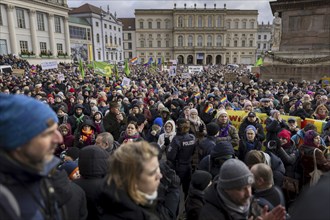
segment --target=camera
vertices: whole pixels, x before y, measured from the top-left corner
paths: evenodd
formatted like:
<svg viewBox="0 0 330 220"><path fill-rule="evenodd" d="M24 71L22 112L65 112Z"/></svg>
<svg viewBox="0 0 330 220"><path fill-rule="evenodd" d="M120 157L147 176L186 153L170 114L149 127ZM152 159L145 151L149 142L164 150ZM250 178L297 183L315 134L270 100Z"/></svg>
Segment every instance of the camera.
<svg viewBox="0 0 330 220"><path fill-rule="evenodd" d="M270 150L275 150L277 147L277 141L274 140L270 140L267 145L267 148Z"/></svg>

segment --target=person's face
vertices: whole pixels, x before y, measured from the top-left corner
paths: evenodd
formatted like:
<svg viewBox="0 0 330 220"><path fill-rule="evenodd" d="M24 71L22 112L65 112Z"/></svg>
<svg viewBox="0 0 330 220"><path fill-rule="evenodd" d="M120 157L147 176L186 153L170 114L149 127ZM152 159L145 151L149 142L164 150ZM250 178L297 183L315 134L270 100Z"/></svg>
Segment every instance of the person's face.
<svg viewBox="0 0 330 220"><path fill-rule="evenodd" d="M95 141L95 145L97 145L103 148L104 149L108 148L107 147L106 143L103 142L101 137L99 136L98 135Z"/></svg>
<svg viewBox="0 0 330 220"><path fill-rule="evenodd" d="M84 131L90 131L91 130L91 126L87 125L84 125L83 128Z"/></svg>
<svg viewBox="0 0 330 220"><path fill-rule="evenodd" d="M62 110L58 110L57 115L59 116L63 116L65 114Z"/></svg>
<svg viewBox="0 0 330 220"><path fill-rule="evenodd" d="M128 124L127 129L126 130L128 135L131 136L137 133L137 129L134 124Z"/></svg>
<svg viewBox="0 0 330 220"><path fill-rule="evenodd" d="M120 113L119 108L113 108L112 106L111 111L111 112L115 114L116 115Z"/></svg>
<svg viewBox="0 0 330 220"><path fill-rule="evenodd" d="M140 111L139 112L139 107L135 106L132 110L133 115L134 114L138 114Z"/></svg>
<svg viewBox="0 0 330 220"><path fill-rule="evenodd" d="M186 115L189 115L189 108L186 108L184 111L185 116Z"/></svg>
<svg viewBox="0 0 330 220"><path fill-rule="evenodd" d="M68 133L68 129L64 128L62 128L61 131L60 131L63 136L66 136Z"/></svg>
<svg viewBox="0 0 330 220"><path fill-rule="evenodd" d="M162 177L159 166L158 158L156 157L157 156L153 157L149 160L144 162L143 166L144 168L138 179L137 183L137 187L140 191L149 195L153 194L157 190L160 183L160 180Z"/></svg>
<svg viewBox="0 0 330 220"><path fill-rule="evenodd" d="M77 102L79 104L83 104L84 102L84 100L82 99L78 99Z"/></svg>
<svg viewBox="0 0 330 220"><path fill-rule="evenodd" d="M172 132L173 127L172 126L170 123L167 123L165 126L165 131L168 133Z"/></svg>
<svg viewBox="0 0 330 220"><path fill-rule="evenodd" d="M228 118L227 114L221 114L218 119L218 121L222 124L223 124L227 123L228 119Z"/></svg>
<svg viewBox="0 0 330 220"><path fill-rule="evenodd" d="M28 143L14 151L11 152L12 156L17 160L24 164L33 168L39 171L42 171L46 163L52 160L54 152L58 144L63 143L63 138L61 134L58 130L58 125L55 123L43 132L32 139Z"/></svg>
<svg viewBox="0 0 330 220"><path fill-rule="evenodd" d="M249 105L245 107L245 110L248 111L252 111L252 105Z"/></svg>
<svg viewBox="0 0 330 220"><path fill-rule="evenodd" d="M59 103L62 102L61 98L60 97L56 97L55 100L55 102Z"/></svg>
<svg viewBox="0 0 330 220"><path fill-rule="evenodd" d="M197 119L198 114L194 112L192 112L191 114L190 112L190 116L193 120Z"/></svg>
<svg viewBox="0 0 330 220"><path fill-rule="evenodd" d="M253 117L249 116L248 119L249 122L255 122L256 121L256 117L254 115Z"/></svg>
<svg viewBox="0 0 330 220"><path fill-rule="evenodd" d="M71 180L75 180L80 178L80 173L78 168L72 176L71 175Z"/></svg>
<svg viewBox="0 0 330 220"><path fill-rule="evenodd" d="M233 202L237 205L242 206L247 205L252 195L251 192L251 185L248 185L241 188L235 189L225 190L225 191Z"/></svg>
<svg viewBox="0 0 330 220"><path fill-rule="evenodd" d="M287 139L283 137L279 137L279 138L281 145L284 145L288 143Z"/></svg>
<svg viewBox="0 0 330 220"><path fill-rule="evenodd" d="M313 143L317 146L319 146L321 143L321 137L320 136L316 136L313 140Z"/></svg>
<svg viewBox="0 0 330 220"><path fill-rule="evenodd" d="M327 109L324 107L320 107L318 110L318 114L322 114L322 115L326 114Z"/></svg>
<svg viewBox="0 0 330 220"><path fill-rule="evenodd" d="M256 135L254 131L250 129L246 131L246 136L248 141L253 141Z"/></svg>
<svg viewBox="0 0 330 220"><path fill-rule="evenodd" d="M267 107L271 106L270 105L270 102L268 101L264 101L263 103L262 101L262 106Z"/></svg>
<svg viewBox="0 0 330 220"><path fill-rule="evenodd" d="M288 122L289 129L290 128L296 128L297 126L296 122L295 121L292 121Z"/></svg>
<svg viewBox="0 0 330 220"><path fill-rule="evenodd" d="M75 113L76 111L76 115L81 115L83 110L80 108L76 108Z"/></svg>
<svg viewBox="0 0 330 220"><path fill-rule="evenodd" d="M102 119L101 118L101 115L98 113L95 114L95 119L98 120Z"/></svg>

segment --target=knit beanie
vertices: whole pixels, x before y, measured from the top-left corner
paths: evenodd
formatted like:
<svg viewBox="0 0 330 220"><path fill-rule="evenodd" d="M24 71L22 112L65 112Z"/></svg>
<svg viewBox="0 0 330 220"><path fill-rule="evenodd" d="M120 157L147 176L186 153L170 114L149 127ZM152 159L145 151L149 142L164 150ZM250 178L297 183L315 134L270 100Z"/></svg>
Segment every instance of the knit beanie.
<svg viewBox="0 0 330 220"><path fill-rule="evenodd" d="M76 160L79 156L80 149L76 147L71 147L66 151L65 155L68 156L69 156L74 160Z"/></svg>
<svg viewBox="0 0 330 220"><path fill-rule="evenodd" d="M68 161L64 163L59 167L60 170L64 170L66 171L69 178L72 179L72 177L76 172L79 169L78 166L77 162L73 161Z"/></svg>
<svg viewBox="0 0 330 220"><path fill-rule="evenodd" d="M254 177L253 175L247 166L241 161L237 159L227 159L223 164L220 169L219 177L218 182L217 189L219 193L222 189L234 189L241 188L247 185L252 185L254 182Z"/></svg>
<svg viewBox="0 0 330 220"><path fill-rule="evenodd" d="M218 124L214 122L210 122L206 127L207 133L209 136L214 136L218 133L220 129Z"/></svg>
<svg viewBox="0 0 330 220"><path fill-rule="evenodd" d="M198 112L196 108L192 108L191 110L190 108L189 114L196 113L194 114L198 114Z"/></svg>
<svg viewBox="0 0 330 220"><path fill-rule="evenodd" d="M291 132L285 129L282 130L282 131L278 133L278 138L284 138L288 141L286 142L290 142L291 136Z"/></svg>
<svg viewBox="0 0 330 220"><path fill-rule="evenodd" d="M273 117L275 113L279 113L279 111L275 109L270 111L270 115Z"/></svg>
<svg viewBox="0 0 330 220"><path fill-rule="evenodd" d="M208 172L201 170L196 170L192 176L191 180L191 184L195 189L199 190L204 191L209 184L212 179L212 175Z"/></svg>
<svg viewBox="0 0 330 220"><path fill-rule="evenodd" d="M245 108L249 106L252 106L252 102L247 100L246 102L245 100L244 107Z"/></svg>
<svg viewBox="0 0 330 220"><path fill-rule="evenodd" d="M27 143L32 139L43 132L51 126L56 123L58 123L58 119L56 114L48 105L41 102L33 98L27 96L21 95L14 95L0 94L0 149L8 150L9 151L14 150L22 146Z"/></svg>
<svg viewBox="0 0 330 220"><path fill-rule="evenodd" d="M225 109L221 109L218 113L218 116L221 116L223 114L229 115L228 114Z"/></svg>
<svg viewBox="0 0 330 220"><path fill-rule="evenodd" d="M161 117L157 117L154 121L153 124L155 124L161 127L163 127L163 121Z"/></svg>
<svg viewBox="0 0 330 220"><path fill-rule="evenodd" d="M319 135L316 131L312 130L308 130L310 131L305 132L304 141L304 145L311 146L315 146L314 142L314 138L318 136Z"/></svg>
<svg viewBox="0 0 330 220"><path fill-rule="evenodd" d="M257 131L256 128L252 125L248 125L245 130L245 132L248 130L252 130L256 135Z"/></svg>

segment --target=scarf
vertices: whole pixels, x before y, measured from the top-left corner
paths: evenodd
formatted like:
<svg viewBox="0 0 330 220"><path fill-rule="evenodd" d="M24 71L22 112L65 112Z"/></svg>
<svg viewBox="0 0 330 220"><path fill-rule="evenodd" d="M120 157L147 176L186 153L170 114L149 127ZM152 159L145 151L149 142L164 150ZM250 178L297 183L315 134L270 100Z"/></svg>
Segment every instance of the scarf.
<svg viewBox="0 0 330 220"><path fill-rule="evenodd" d="M217 137L227 137L229 134L229 130L230 124L229 123L224 127L220 128L219 132L219 136Z"/></svg>
<svg viewBox="0 0 330 220"><path fill-rule="evenodd" d="M131 139L136 139L140 137L140 134L139 133L133 134L135 135L130 136L125 132L124 136L124 140Z"/></svg>
<svg viewBox="0 0 330 220"><path fill-rule="evenodd" d="M91 136L94 132L92 129L88 131L82 130L82 138L84 142L88 140L86 139L90 139Z"/></svg>
<svg viewBox="0 0 330 220"><path fill-rule="evenodd" d="M251 150L255 149L255 143L253 142L247 141L246 144L247 151L251 151Z"/></svg>
<svg viewBox="0 0 330 220"><path fill-rule="evenodd" d="M246 205L242 206L237 205L231 201L226 192L218 187L217 188L218 193L224 204L227 207L230 214L230 215L235 217L235 219L248 219L250 204L251 201L249 199L248 202Z"/></svg>

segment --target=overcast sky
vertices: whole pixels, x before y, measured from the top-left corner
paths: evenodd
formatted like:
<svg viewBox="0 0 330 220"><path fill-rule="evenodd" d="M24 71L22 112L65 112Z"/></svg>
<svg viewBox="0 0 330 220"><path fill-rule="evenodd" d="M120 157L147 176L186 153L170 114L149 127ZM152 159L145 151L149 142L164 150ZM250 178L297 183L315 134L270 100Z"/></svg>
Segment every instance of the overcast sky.
<svg viewBox="0 0 330 220"><path fill-rule="evenodd" d="M198 8L203 8L205 3L207 4L207 8L213 8L215 3L217 6L217 8L223 8L225 3L228 10L229 9L255 9L259 11L258 20L259 23L263 22L266 23L269 21L271 23L273 19L273 16L270 9L269 0L256 0L252 1L246 0L229 0L225 1L203 0L188 1L182 0L178 0L174 1L170 0L68 0L69 7L78 7L86 3L88 3L97 6L102 6L102 10L107 10L107 4L110 8L110 12L117 13L117 17L134 17L134 9L173 9L176 2L178 8L183 8L185 3L187 4L187 8L193 8L196 2Z"/></svg>

